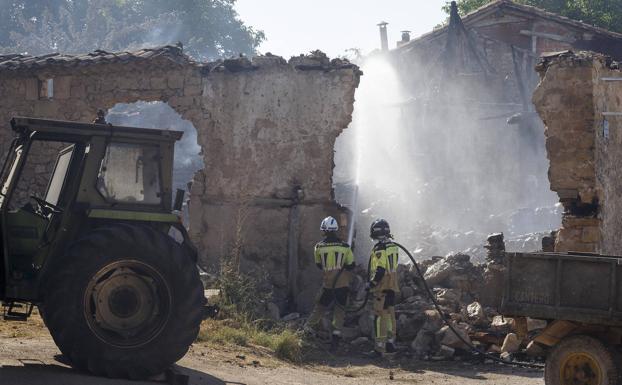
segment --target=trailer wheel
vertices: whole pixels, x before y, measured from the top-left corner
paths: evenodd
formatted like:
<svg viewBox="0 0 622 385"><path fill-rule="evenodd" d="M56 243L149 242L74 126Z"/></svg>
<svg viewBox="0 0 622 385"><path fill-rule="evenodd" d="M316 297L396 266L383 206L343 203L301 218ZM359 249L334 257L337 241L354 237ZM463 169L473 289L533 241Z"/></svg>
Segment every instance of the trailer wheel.
<svg viewBox="0 0 622 385"><path fill-rule="evenodd" d="M617 385L620 374L618 367L618 356L616 352L609 348L600 341L592 337L580 335L566 338L553 348L546 360L545 373L545 385Z"/></svg>
<svg viewBox="0 0 622 385"><path fill-rule="evenodd" d="M46 324L58 347L74 366L101 376L141 379L160 373L183 356L198 334L204 303L203 289L195 263L182 247L165 234L146 226L118 224L113 226L95 229L70 245L65 255L51 262L47 268L44 279L45 296L42 308Z"/></svg>

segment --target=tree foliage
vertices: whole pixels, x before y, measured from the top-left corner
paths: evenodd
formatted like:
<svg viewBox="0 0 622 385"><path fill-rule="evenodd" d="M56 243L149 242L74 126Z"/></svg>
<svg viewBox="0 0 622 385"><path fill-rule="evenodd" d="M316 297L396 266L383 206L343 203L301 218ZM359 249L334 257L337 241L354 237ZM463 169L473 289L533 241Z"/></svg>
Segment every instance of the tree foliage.
<svg viewBox="0 0 622 385"><path fill-rule="evenodd" d="M30 54L40 54L57 51L68 53L87 52L95 49L118 50L182 42L186 53L200 60L254 53L257 47L264 39L264 34L244 24L239 18L234 8L235 0L26 0L17 1L0 0L0 50L6 52L26 52Z"/></svg>
<svg viewBox="0 0 622 385"><path fill-rule="evenodd" d="M516 0L514 2L533 6L577 20L613 31L618 32L622 32L622 19L618 16L622 14L622 0ZM494 0L458 0L457 2L460 13L465 14L475 10L480 7ZM449 3L443 8L447 13L450 8Z"/></svg>

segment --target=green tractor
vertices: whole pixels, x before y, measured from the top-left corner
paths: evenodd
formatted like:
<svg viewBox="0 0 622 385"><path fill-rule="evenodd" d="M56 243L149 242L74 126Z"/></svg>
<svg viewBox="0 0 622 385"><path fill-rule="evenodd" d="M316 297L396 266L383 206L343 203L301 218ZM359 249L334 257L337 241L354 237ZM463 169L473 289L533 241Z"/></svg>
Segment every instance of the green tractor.
<svg viewBox="0 0 622 385"><path fill-rule="evenodd" d="M15 134L2 169L0 204L2 251L0 267L0 296L5 320L25 321L36 306L58 347L73 366L102 376L142 379L161 373L185 354L197 336L206 302L197 266L197 252L175 211L181 208L184 190L178 190L173 204L172 181L174 143L182 137L182 132L14 117L10 123Z"/></svg>

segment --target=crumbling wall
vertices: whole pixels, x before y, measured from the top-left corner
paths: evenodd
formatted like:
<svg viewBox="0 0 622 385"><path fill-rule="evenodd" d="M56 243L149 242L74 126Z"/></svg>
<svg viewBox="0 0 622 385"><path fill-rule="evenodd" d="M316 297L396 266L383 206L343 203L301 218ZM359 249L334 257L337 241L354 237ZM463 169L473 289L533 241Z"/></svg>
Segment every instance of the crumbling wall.
<svg viewBox="0 0 622 385"><path fill-rule="evenodd" d="M596 217L599 200L599 193L596 185L593 86L593 65L590 57L569 55L546 59L539 67L542 79L533 96L533 101L546 126L545 132L547 155L550 162L549 171L550 188L557 193L565 209L556 246L556 251L597 251L600 240L598 229L600 220Z"/></svg>
<svg viewBox="0 0 622 385"><path fill-rule="evenodd" d="M190 207L192 231L210 266L217 266L218 258L237 252L241 252L243 270L268 272L268 278L275 289L276 300L282 304L288 298L308 309L318 281L314 270L312 251L319 235L318 224L328 214L338 215L341 209L333 202L332 179L334 140L350 122L359 75L356 69L336 63L331 64L322 55L311 58L294 58L288 64L280 58L263 58L254 69L245 68L239 72L213 71L204 89L203 107L209 126L208 130L199 132L198 138L204 152L205 168L192 186Z"/></svg>
<svg viewBox="0 0 622 385"><path fill-rule="evenodd" d="M622 240L619 235L622 230L622 195L622 171L619 166L622 161L622 120L622 74L617 65L604 55L582 52L576 54L569 52L545 58L539 67L543 79L534 95L534 103L546 124L547 150L550 161L549 176L552 190L557 192L565 208L563 224L556 241L556 251L585 251L616 255L622 254Z"/></svg>
<svg viewBox="0 0 622 385"><path fill-rule="evenodd" d="M263 56L249 60L245 58L208 63L193 63L178 47L166 46L157 49L118 53L97 52L78 56L56 55L40 58L17 55L0 56L0 145L5 152L10 139L9 119L16 115L87 122L92 121L98 109L106 110L119 103L132 103L138 101L163 101L196 127L206 167L197 173L191 191L190 210L191 234L200 250L201 265L213 271L220 259L240 255L242 268L266 277L280 306L284 308L289 299L308 310L318 281L312 261L313 242L320 236L318 226L321 219L330 214L343 218L343 210L333 200L332 179L334 141L351 120L355 90L358 85L360 72L356 66L338 59L331 61L320 52L293 58L288 62L277 56ZM53 78L53 95L48 95L44 87ZM42 173L48 172L47 168L39 167ZM36 175L32 183L42 178Z"/></svg>

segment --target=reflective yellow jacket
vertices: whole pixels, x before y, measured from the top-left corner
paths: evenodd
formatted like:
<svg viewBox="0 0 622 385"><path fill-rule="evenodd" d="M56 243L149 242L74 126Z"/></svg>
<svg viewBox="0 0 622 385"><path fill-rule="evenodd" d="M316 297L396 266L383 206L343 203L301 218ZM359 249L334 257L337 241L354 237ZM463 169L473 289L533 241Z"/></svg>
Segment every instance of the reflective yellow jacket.
<svg viewBox="0 0 622 385"><path fill-rule="evenodd" d="M373 247L370 259L370 280L373 284L373 291L379 291L392 290L396 292L399 291L399 286L397 274L397 270L399 257L399 249L393 242L387 241L389 242L379 242Z"/></svg>
<svg viewBox="0 0 622 385"><path fill-rule="evenodd" d="M354 267L354 260L352 251L350 247L347 243L343 242L336 238L332 239L328 238L316 244L314 251L315 262L318 267L323 270L323 288L333 289L333 283L339 272L342 268L351 269ZM351 276L350 272L344 271L340 276L334 288L348 287Z"/></svg>

